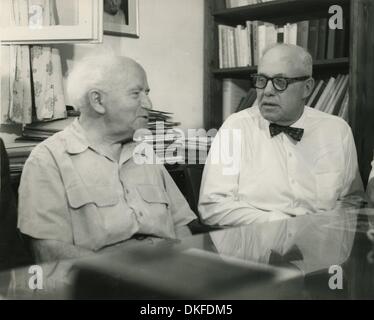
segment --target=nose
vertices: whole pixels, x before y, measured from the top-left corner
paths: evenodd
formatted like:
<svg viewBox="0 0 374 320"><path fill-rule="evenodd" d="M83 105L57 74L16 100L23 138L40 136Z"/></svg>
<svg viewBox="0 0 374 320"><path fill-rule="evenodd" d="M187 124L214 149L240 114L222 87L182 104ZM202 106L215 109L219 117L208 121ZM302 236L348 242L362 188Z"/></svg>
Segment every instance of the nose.
<svg viewBox="0 0 374 320"><path fill-rule="evenodd" d="M262 90L264 90L264 94L267 95L274 95L275 93L275 89L271 80L268 80L268 81L265 88Z"/></svg>
<svg viewBox="0 0 374 320"><path fill-rule="evenodd" d="M141 106L146 109L152 109L153 107L151 100L148 95L144 94L141 101Z"/></svg>

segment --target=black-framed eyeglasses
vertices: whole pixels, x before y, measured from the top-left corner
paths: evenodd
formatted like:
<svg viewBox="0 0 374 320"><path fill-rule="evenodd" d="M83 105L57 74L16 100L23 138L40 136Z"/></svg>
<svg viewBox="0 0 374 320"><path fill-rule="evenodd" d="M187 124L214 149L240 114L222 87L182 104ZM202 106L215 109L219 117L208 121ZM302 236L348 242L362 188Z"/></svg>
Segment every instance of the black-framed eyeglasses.
<svg viewBox="0 0 374 320"><path fill-rule="evenodd" d="M288 87L289 84L301 81L304 81L310 78L310 76L290 77L284 77L278 76L272 77L268 77L264 75L258 74L253 74L255 75L251 75L251 78L253 86L258 89L264 89L267 85L267 84L270 79L272 83L274 88L278 91L285 91Z"/></svg>

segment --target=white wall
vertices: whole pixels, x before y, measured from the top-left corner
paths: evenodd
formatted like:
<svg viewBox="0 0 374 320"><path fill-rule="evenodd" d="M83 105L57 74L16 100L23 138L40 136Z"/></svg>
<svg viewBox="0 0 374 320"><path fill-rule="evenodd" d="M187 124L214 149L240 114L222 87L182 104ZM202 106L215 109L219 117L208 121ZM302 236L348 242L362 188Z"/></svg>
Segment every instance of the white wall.
<svg viewBox="0 0 374 320"><path fill-rule="evenodd" d="M140 39L117 36L104 36L104 43L100 45L77 45L71 46L65 45L61 47L62 58L66 61L65 71L71 68L74 63L86 54L90 54L95 47L102 49L111 49L121 55L125 55L133 58L143 65L148 75L148 80L151 90L151 98L155 109L174 112L174 120L182 122L181 128L203 128L203 50L204 0L139 0Z"/></svg>
<svg viewBox="0 0 374 320"><path fill-rule="evenodd" d="M80 58L96 49L110 49L121 55L126 55L133 58L143 65L148 75L148 80L151 90L151 98L155 109L173 112L173 120L182 122L181 128L203 128L203 52L204 0L139 0L139 13L140 35L139 39L117 36L104 36L104 43L97 45L60 45L64 76L65 80L69 70ZM0 126L0 136L7 141L13 141L16 134L21 134L21 126L4 126Z"/></svg>

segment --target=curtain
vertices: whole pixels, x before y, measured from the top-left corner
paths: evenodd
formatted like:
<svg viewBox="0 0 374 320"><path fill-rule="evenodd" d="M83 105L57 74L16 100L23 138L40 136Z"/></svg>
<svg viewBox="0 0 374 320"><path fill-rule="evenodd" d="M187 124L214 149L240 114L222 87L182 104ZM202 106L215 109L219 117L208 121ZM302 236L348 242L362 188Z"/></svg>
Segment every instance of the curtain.
<svg viewBox="0 0 374 320"><path fill-rule="evenodd" d="M9 48L9 94L8 105L2 105L2 116L1 121L4 123L19 123L26 124L35 121L39 121L57 119L66 117L66 110L63 92L63 84L61 62L59 50L50 46L40 45L31 46L23 45L16 45ZM35 24L35 16L32 11L39 8L42 15L37 18L42 26L55 25L55 20L54 13L56 10L54 0L7 0L11 2L11 23L15 25L29 25L29 18L33 17Z"/></svg>

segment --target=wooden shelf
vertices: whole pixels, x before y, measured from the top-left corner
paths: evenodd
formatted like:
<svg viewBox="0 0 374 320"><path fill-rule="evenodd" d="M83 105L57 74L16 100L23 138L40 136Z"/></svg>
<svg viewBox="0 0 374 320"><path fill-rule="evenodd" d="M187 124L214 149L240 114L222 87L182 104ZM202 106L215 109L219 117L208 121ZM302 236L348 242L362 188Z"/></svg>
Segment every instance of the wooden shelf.
<svg viewBox="0 0 374 320"><path fill-rule="evenodd" d="M213 13L215 20L220 23L231 25L243 24L249 20L259 20L271 22L276 24L279 23L293 22L308 19L327 16L329 15L328 10L331 5L339 5L348 11L349 11L350 0L277 0L258 4L220 10Z"/></svg>
<svg viewBox="0 0 374 320"><path fill-rule="evenodd" d="M338 59L326 60L319 60L315 61L313 65L314 71L319 72L325 70L329 71L332 69L337 69L341 72L345 71L347 74L349 71L349 58L336 58ZM246 77L250 74L257 72L257 66L252 66L248 67L231 68L219 69L213 69L213 74L218 77L226 77L239 78Z"/></svg>

